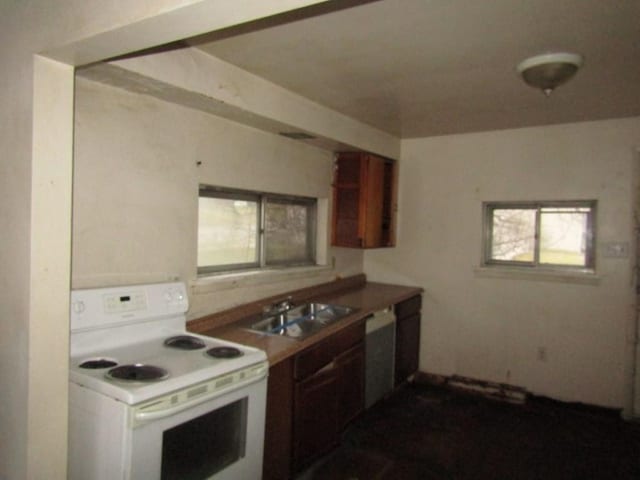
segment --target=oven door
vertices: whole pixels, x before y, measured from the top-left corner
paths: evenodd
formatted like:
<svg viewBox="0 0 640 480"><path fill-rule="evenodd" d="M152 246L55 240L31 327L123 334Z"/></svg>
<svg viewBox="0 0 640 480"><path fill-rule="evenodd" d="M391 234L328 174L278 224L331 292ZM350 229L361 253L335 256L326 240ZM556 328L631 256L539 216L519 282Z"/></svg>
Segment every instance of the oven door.
<svg viewBox="0 0 640 480"><path fill-rule="evenodd" d="M127 478L138 480L147 479L160 480L248 479L261 478L264 434L266 391L266 377L240 388L214 397L185 409L167 408L165 412L155 410L152 420L145 421L129 430L129 452L125 452L125 463L129 464ZM131 413L135 418L135 410Z"/></svg>

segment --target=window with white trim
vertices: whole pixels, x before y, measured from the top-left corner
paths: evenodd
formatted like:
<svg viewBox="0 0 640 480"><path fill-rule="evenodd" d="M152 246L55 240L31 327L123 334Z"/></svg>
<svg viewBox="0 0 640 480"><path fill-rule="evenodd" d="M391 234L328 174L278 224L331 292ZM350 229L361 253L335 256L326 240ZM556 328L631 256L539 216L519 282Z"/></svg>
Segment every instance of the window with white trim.
<svg viewBox="0 0 640 480"><path fill-rule="evenodd" d="M316 199L312 198L281 195L229 189L204 185L199 187L198 228L198 244L197 265L199 275L213 272L285 266L314 265L316 256L315 242L316 222Z"/></svg>
<svg viewBox="0 0 640 480"><path fill-rule="evenodd" d="M543 202L488 202L483 205L484 215L484 255L483 262L485 266L517 266L569 270L595 270L595 231L596 201L545 201Z"/></svg>

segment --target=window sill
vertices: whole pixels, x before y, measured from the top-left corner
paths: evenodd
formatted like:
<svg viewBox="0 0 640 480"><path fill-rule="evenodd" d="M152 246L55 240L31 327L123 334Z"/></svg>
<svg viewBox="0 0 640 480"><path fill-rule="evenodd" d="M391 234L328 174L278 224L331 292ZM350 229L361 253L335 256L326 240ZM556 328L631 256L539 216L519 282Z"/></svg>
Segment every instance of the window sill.
<svg viewBox="0 0 640 480"><path fill-rule="evenodd" d="M601 281L601 277L594 272L590 271L577 271L573 272L539 268L533 269L518 267L494 266L482 266L473 268L475 277L480 278L498 278L537 281L568 283L588 285L599 285Z"/></svg>
<svg viewBox="0 0 640 480"><path fill-rule="evenodd" d="M325 277L333 272L332 266L317 265L312 266L280 268L276 268L235 272L227 272L215 273L204 275L190 282L191 292L196 295L217 292L223 290L262 285L283 281L288 281L300 278L309 279L315 277Z"/></svg>

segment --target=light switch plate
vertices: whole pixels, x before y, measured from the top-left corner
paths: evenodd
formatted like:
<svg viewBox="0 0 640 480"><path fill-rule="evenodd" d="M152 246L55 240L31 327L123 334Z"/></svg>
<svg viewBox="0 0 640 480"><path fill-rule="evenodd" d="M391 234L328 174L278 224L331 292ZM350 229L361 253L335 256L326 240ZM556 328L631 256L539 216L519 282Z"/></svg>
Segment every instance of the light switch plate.
<svg viewBox="0 0 640 480"><path fill-rule="evenodd" d="M602 256L610 258L627 258L629 255L629 242L606 242L602 244Z"/></svg>

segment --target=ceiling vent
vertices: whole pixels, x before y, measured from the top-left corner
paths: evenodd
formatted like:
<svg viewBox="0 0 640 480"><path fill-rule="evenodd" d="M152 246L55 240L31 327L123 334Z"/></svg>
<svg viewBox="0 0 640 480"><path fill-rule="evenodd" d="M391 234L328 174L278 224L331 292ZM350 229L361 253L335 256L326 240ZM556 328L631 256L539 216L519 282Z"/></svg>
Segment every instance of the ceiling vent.
<svg viewBox="0 0 640 480"><path fill-rule="evenodd" d="M302 132L279 132L279 135L289 138L297 140L312 140L316 138L315 136Z"/></svg>

